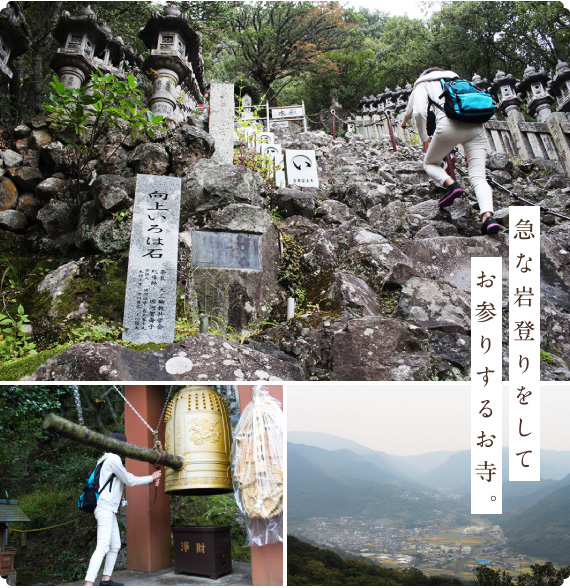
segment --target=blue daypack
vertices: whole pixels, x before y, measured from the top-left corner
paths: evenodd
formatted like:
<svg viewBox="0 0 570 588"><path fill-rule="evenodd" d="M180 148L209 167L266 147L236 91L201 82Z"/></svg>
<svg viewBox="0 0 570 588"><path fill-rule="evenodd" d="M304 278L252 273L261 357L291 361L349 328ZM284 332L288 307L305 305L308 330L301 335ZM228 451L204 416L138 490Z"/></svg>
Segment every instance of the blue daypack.
<svg viewBox="0 0 570 588"><path fill-rule="evenodd" d="M496 113L497 109L492 97L489 93L485 92L472 83L467 80L459 78L442 78L441 81L443 91L439 98L445 98L445 103L443 108L437 103L430 100L430 102L445 112L446 116L452 119L469 123L485 123Z"/></svg>
<svg viewBox="0 0 570 588"><path fill-rule="evenodd" d="M99 490L100 474L102 466L105 460L102 460L96 467L84 484L83 491L78 500L78 508L84 512L93 513L96 509L99 496L110 482L111 483L110 490L112 487L112 481L116 474L111 475L101 490Z"/></svg>

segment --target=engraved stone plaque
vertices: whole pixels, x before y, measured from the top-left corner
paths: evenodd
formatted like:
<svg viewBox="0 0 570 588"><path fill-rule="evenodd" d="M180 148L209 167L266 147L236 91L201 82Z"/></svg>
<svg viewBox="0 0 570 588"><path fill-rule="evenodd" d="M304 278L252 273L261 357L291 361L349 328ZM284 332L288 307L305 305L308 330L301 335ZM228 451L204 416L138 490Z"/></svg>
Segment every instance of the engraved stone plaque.
<svg viewBox="0 0 570 588"><path fill-rule="evenodd" d="M202 231L192 231L192 267L245 270L262 271L261 255L261 236L248 233L237 233Z"/></svg>
<svg viewBox="0 0 570 588"><path fill-rule="evenodd" d="M169 343L174 341L176 304L178 243L181 188L181 178L138 174L137 179L131 237L124 317L124 325L123 340L139 343Z"/></svg>

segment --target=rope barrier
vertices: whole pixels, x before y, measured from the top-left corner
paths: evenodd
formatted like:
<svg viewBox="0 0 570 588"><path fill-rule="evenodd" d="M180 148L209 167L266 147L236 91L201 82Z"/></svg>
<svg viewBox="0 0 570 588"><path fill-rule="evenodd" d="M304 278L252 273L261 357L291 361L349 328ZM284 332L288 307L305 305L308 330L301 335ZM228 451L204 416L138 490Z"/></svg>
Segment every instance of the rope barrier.
<svg viewBox="0 0 570 588"><path fill-rule="evenodd" d="M18 532L22 533L35 532L51 529L69 524L78 520L79 520L79 517L75 517L77 518L71 520L64 523L58 524L52 526L36 529L30 529L22 530L23 529L8 528L9 532Z"/></svg>

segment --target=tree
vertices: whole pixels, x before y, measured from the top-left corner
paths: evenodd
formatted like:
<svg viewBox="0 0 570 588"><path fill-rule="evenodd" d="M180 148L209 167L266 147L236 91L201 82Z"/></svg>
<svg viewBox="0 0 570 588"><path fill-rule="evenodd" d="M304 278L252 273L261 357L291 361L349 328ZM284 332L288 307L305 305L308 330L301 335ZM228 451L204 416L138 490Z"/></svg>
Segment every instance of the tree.
<svg viewBox="0 0 570 588"><path fill-rule="evenodd" d="M473 574L475 579L480 586L512 586L512 577L504 570L496 570L483 565L484 566L474 567Z"/></svg>
<svg viewBox="0 0 570 588"><path fill-rule="evenodd" d="M287 82L304 72L332 73L336 71L336 65L325 53L348 46L352 37L351 33L355 28L355 24L350 21L350 13L341 8L336 2L315 4L310 2L279 2L267 2L245 3L239 6L235 18L234 26L238 57L242 59L247 72L260 86L263 93L274 103L278 91L273 85L277 82Z"/></svg>
<svg viewBox="0 0 570 588"><path fill-rule="evenodd" d="M570 577L570 566L558 568L557 570L551 562L547 562L544 564L534 564L530 566L532 572L520 574L517 580L517 585L522 586L558 586L562 585L565 579Z"/></svg>

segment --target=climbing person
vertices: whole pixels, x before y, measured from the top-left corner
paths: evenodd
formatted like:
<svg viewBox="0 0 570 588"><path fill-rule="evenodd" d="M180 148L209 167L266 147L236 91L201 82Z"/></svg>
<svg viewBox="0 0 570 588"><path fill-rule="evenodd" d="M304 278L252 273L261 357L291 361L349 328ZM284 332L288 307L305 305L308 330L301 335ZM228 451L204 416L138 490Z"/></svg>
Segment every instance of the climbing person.
<svg viewBox="0 0 570 588"><path fill-rule="evenodd" d="M425 144L429 139L427 124L429 111L435 107L436 127L424 157L424 168L427 174L442 186L446 191L439 201L439 207L445 208L451 205L455 200L463 195L464 191L460 184L452 179L441 166L442 160L459 144L463 145L468 164L469 179L478 201L481 221L481 234L485 235L499 233L500 226L493 217L494 208L492 190L486 179L486 153L487 139L483 123L464 122L452 119L445 114L441 79L459 78L454 72L437 67L433 67L425 70L415 82L411 98L413 115L421 139Z"/></svg>
<svg viewBox="0 0 570 588"><path fill-rule="evenodd" d="M94 514L97 521L97 546L91 558L85 580L85 586L93 586L104 558L105 564L102 579L98 585L103 586L120 586L125 585L111 581L111 577L121 544L120 534L116 516L121 502L124 485L132 486L149 484L153 483L158 486L161 475L161 471L155 471L152 475L137 477L129 473L122 464L120 456L113 453L106 453L98 460L98 464L103 462L99 476L101 492L99 496ZM117 440L127 442L126 436L122 433L110 433L109 437Z"/></svg>

